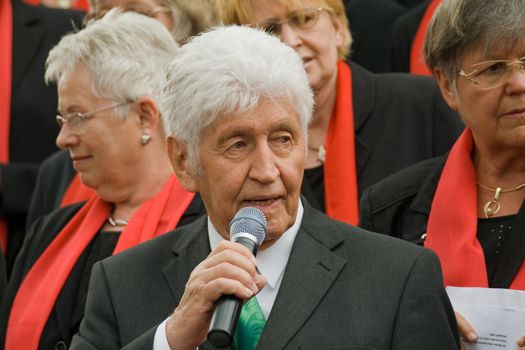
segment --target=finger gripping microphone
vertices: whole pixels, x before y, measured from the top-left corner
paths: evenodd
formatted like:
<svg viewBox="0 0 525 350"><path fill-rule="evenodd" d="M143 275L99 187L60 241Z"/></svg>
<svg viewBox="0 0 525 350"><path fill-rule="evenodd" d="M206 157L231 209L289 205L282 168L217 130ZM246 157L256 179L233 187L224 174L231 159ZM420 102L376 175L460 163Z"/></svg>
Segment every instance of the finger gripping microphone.
<svg viewBox="0 0 525 350"><path fill-rule="evenodd" d="M236 327L243 304L243 300L231 295L224 295L215 302L215 309L211 321L207 337L209 343L218 348L223 348L231 345ZM266 217L262 211L253 207L244 207L238 211L230 223L230 240L241 244L249 249L255 256L259 247L265 239L267 226Z"/></svg>

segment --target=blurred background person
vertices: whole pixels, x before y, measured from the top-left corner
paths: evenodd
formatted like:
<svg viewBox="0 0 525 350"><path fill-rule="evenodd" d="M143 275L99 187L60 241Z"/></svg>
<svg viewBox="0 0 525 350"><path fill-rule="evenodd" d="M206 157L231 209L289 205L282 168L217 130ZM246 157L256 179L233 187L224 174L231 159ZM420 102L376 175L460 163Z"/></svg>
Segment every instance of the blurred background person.
<svg viewBox="0 0 525 350"><path fill-rule="evenodd" d="M65 36L49 55L45 79L58 83L59 113L56 119L61 127L57 140L58 146L68 150L83 183L97 192L88 201L66 207L38 220L32 227L17 260L0 314L0 339L6 350L67 347L83 316L86 293L92 265L97 261L176 227L192 221L202 214L203 208L199 197L184 190L175 178L166 152L164 128L156 101L166 79L164 68L178 50L178 46L164 26L157 21L132 12L121 14L115 11L79 32Z"/></svg>
<svg viewBox="0 0 525 350"><path fill-rule="evenodd" d="M172 34L176 41L181 45L189 38L218 23L219 20L217 11L216 0L90 0L90 9L86 19L99 18L112 8L118 7L123 11L130 11L143 14L161 21Z"/></svg>
<svg viewBox="0 0 525 350"><path fill-rule="evenodd" d="M396 171L418 161L446 153L464 127L460 119L445 103L435 82L431 78L397 74L374 75L351 61L344 61L352 41L342 0L223 0L222 14L224 23L250 24L275 35L295 50L302 60L315 96L315 107L312 120L308 128L308 150L302 192L313 206L336 219L355 224L358 219L358 199L364 189Z"/></svg>
<svg viewBox="0 0 525 350"><path fill-rule="evenodd" d="M184 43L187 38L195 35L218 22L218 13L215 0L165 0L158 2L151 0L120 0L116 1L108 0L96 0L91 3L91 10L87 17L87 21L102 17L110 8L117 7L122 11L129 11L143 14L158 20L168 28L177 42ZM39 217L61 207L84 200L89 197L90 193L89 189L83 186L78 176L72 166L71 160L67 151L62 151L54 154L44 161L39 172L27 219L27 228Z"/></svg>
<svg viewBox="0 0 525 350"><path fill-rule="evenodd" d="M361 208L361 225L365 228L424 245L434 250L440 257L446 286L525 289L525 204L525 36L525 0L444 0L430 24L425 45L425 61L433 72L448 104L459 113L467 127L448 155L417 164L377 184L364 193ZM474 340L469 323L459 318L460 331L465 339ZM525 349L523 338L519 345Z"/></svg>
<svg viewBox="0 0 525 350"><path fill-rule="evenodd" d="M46 86L44 80L45 60L49 51L60 39L65 34L81 24L83 14L77 11L52 9L32 6L18 0L1 0L0 5L0 167L0 246L7 259L7 270L11 270L16 255L22 243L25 230L25 220L37 173L39 163L57 149L54 142L58 129L53 117L57 109L57 97L56 86Z"/></svg>
<svg viewBox="0 0 525 350"><path fill-rule="evenodd" d="M423 49L426 32L433 15L443 0L428 0L421 3L397 19L393 26L389 36L388 70L394 72L409 72L413 74L430 75L432 74L424 62Z"/></svg>

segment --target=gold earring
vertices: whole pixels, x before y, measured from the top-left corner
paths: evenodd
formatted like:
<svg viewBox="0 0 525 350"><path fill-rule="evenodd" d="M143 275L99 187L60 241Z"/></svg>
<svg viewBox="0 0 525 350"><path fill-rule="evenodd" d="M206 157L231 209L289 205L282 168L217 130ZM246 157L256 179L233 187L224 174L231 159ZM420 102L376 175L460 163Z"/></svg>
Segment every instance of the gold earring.
<svg viewBox="0 0 525 350"><path fill-rule="evenodd" d="M151 135L145 133L141 135L141 144L144 145L148 144L149 143L151 139Z"/></svg>

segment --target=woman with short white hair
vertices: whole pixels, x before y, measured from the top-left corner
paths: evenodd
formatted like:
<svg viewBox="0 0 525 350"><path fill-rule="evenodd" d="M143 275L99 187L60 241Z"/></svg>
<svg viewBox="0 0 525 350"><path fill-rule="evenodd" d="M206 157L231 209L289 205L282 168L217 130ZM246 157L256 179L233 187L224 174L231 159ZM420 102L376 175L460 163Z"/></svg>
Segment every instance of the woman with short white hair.
<svg viewBox="0 0 525 350"><path fill-rule="evenodd" d="M166 152L163 122L156 102L165 82L165 68L179 47L161 23L138 14L113 10L100 20L90 23L85 29L65 37L49 54L46 73L47 80L58 82L59 112L56 118L61 129L56 141L59 147L68 151L84 185L95 191L88 201L65 207L37 220L28 233L26 241L17 260L0 317L0 339L6 350L17 349L46 349L52 347L67 348L82 318L91 268L95 262L196 219L203 212L200 199L182 188L174 175Z"/></svg>

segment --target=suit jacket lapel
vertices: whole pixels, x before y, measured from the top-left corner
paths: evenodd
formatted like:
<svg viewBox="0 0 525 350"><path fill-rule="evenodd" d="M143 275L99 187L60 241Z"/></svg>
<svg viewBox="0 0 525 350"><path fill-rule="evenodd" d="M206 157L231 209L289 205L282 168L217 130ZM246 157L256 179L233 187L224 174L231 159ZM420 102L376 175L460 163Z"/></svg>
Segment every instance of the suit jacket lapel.
<svg viewBox="0 0 525 350"><path fill-rule="evenodd" d="M303 218L303 222L295 240L292 250L279 291L265 328L259 341L258 348L263 349L283 349L300 329L314 311L334 282L347 262L330 251L343 242L343 237L336 226L323 215L305 204L305 212Z"/></svg>
<svg viewBox="0 0 525 350"><path fill-rule="evenodd" d="M191 273L196 266L208 256L211 250L209 242L207 227L207 217L206 215L199 219L193 225L184 226L188 229L181 232L177 241L172 249L173 255L173 259L164 267L163 272L167 282L175 301L175 307L179 302L184 294L185 286ZM199 346L199 350L210 350L217 349L206 342ZM231 349L228 347L222 350Z"/></svg>
<svg viewBox="0 0 525 350"><path fill-rule="evenodd" d="M371 74L352 62L348 62L352 72L352 88L353 108L354 118L355 138L356 168L357 176L359 177L370 155L370 150L366 141L360 134L361 129L373 111L373 107L375 104L375 96L373 80Z"/></svg>
<svg viewBox="0 0 525 350"><path fill-rule="evenodd" d="M15 91L17 84L23 76L25 71L31 62L41 43L44 37L44 30L40 24L40 19L35 11L31 11L31 6L24 4L19 0L15 0L13 3L13 42L17 42L17 45L13 45L12 91ZM21 11L22 6L28 7L27 11Z"/></svg>
<svg viewBox="0 0 525 350"><path fill-rule="evenodd" d="M194 225L185 226L186 230L181 231L177 240L172 250L173 254L173 259L167 263L163 270L164 275L171 291L175 299L177 305L183 295L186 283L191 273L196 266L207 257L210 252L209 238L207 232L207 216L204 216L197 220Z"/></svg>

